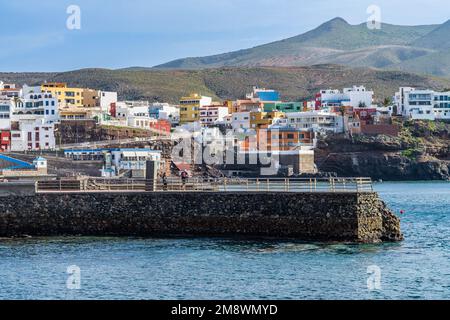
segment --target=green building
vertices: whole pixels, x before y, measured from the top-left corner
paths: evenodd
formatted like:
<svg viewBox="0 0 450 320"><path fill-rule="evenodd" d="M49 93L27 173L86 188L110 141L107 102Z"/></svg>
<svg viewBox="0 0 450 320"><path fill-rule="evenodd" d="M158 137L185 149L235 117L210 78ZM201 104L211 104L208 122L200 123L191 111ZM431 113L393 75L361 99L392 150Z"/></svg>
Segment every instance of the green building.
<svg viewBox="0 0 450 320"><path fill-rule="evenodd" d="M295 112L299 112L303 111L303 103L299 102L271 102L267 103L264 103L264 111L267 112L271 112L277 110L286 113Z"/></svg>

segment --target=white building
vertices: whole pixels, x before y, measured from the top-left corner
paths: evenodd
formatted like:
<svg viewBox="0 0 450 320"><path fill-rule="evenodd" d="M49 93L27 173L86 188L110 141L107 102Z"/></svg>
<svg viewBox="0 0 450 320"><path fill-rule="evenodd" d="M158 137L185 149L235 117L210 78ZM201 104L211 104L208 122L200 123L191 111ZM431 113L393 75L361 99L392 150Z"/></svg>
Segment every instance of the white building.
<svg viewBox="0 0 450 320"><path fill-rule="evenodd" d="M340 133L344 132L344 127L343 116L332 113L324 112L297 112L295 113L286 113L287 120L287 124L292 127L302 130L307 131L311 131L319 133Z"/></svg>
<svg viewBox="0 0 450 320"><path fill-rule="evenodd" d="M401 87L395 96L395 104L397 108L397 113L403 116L403 117L415 120L421 120L450 119L450 92L436 92L432 90L424 90L407 87Z"/></svg>
<svg viewBox="0 0 450 320"><path fill-rule="evenodd" d="M0 97L1 99L10 98L19 97L21 92L21 89L19 88L14 84L5 83L1 81L0 82Z"/></svg>
<svg viewBox="0 0 450 320"><path fill-rule="evenodd" d="M99 91L98 94L98 102L102 112L105 113L109 113L111 105L111 104L116 103L117 103L118 97L117 92Z"/></svg>
<svg viewBox="0 0 450 320"><path fill-rule="evenodd" d="M169 121L174 125L179 124L180 120L180 108L177 106L171 105L167 103L154 103L149 107L150 113L150 117L157 119L165 120Z"/></svg>
<svg viewBox="0 0 450 320"><path fill-rule="evenodd" d="M333 90L329 89L320 91L320 99L322 108L332 107L339 106L350 106L356 108L363 106L368 108L372 107L373 103L373 98L374 92L368 90L363 86L354 86L351 88L344 88L342 92L338 90Z"/></svg>
<svg viewBox="0 0 450 320"><path fill-rule="evenodd" d="M51 93L34 92L32 91L24 90L24 95L20 98L14 98L12 105L13 107L11 117L12 121L21 121L21 119L30 120L34 119L39 120L43 119L43 123L54 123L59 121L58 102L57 98L53 97Z"/></svg>
<svg viewBox="0 0 450 320"><path fill-rule="evenodd" d="M434 92L433 97L433 108L436 119L441 120L449 120L450 118L450 91L448 92Z"/></svg>
<svg viewBox="0 0 450 320"><path fill-rule="evenodd" d="M123 102L120 102L116 104L116 117L119 118L126 118L131 116L144 117L150 117L149 114L149 106L147 105L131 105L127 103Z"/></svg>
<svg viewBox="0 0 450 320"><path fill-rule="evenodd" d="M11 121L10 117L12 106L12 100L10 99L0 99L0 130L10 130L11 125Z"/></svg>
<svg viewBox="0 0 450 320"><path fill-rule="evenodd" d="M21 151L32 150L36 151L43 150L51 150L55 149L54 123L44 123L39 121L33 120L21 120L18 124L18 128L12 128L11 133L11 151Z"/></svg>
<svg viewBox="0 0 450 320"><path fill-rule="evenodd" d="M320 100L322 108L324 108L336 106L345 106L350 104L350 100L349 96L342 93L338 90L330 89L326 89L328 90L321 90L320 93Z"/></svg>
<svg viewBox="0 0 450 320"><path fill-rule="evenodd" d="M147 116L138 116L132 115L127 118L127 126L135 128L146 129L150 129L150 123L154 121L154 120Z"/></svg>
<svg viewBox="0 0 450 320"><path fill-rule="evenodd" d="M37 87L32 87L24 86L21 97L18 97L11 100L10 120L11 122L11 151L42 150L54 150L56 145L54 131L54 124L59 121L58 102L56 97L53 97L51 93L44 93Z"/></svg>
<svg viewBox="0 0 450 320"><path fill-rule="evenodd" d="M221 123L225 123L225 118L228 114L228 107L220 106L216 106L212 105L214 106L204 106L199 108L200 118L200 123L204 126L212 125Z"/></svg>
<svg viewBox="0 0 450 320"><path fill-rule="evenodd" d="M231 115L231 126L233 130L235 133L240 132L244 132L250 129L250 112L236 112Z"/></svg>
<svg viewBox="0 0 450 320"><path fill-rule="evenodd" d="M343 93L348 96L350 100L350 104L353 108L357 108L361 105L362 105L367 108L368 108L372 107L373 103L373 98L374 92L372 91L367 90L364 86L354 86L351 88L345 88L343 89Z"/></svg>
<svg viewBox="0 0 450 320"><path fill-rule="evenodd" d="M158 151L150 149L114 149L105 151L105 165L102 171L102 176L107 176L109 177L121 174L125 172L131 172L133 177L145 177L146 165L147 161L155 161L159 167L161 160L161 151Z"/></svg>

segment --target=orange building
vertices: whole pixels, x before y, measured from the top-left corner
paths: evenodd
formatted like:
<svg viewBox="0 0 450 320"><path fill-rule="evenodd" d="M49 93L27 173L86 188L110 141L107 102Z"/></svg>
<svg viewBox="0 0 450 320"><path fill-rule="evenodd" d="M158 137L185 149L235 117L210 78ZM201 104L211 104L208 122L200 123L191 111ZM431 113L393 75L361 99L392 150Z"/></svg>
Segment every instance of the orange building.
<svg viewBox="0 0 450 320"><path fill-rule="evenodd" d="M314 133L309 131L303 131L295 128L287 127L281 127L283 128L261 129L257 130L256 136L247 136L241 145L241 151L250 151L255 150L262 151L287 151L296 149L303 145L310 145L313 143Z"/></svg>
<svg viewBox="0 0 450 320"><path fill-rule="evenodd" d="M265 105L261 102L249 100L237 100L232 106L232 113L239 112L249 112L253 111L262 110L264 106Z"/></svg>
<svg viewBox="0 0 450 320"><path fill-rule="evenodd" d="M168 136L172 133L171 132L172 125L170 121L162 119L158 119L158 120L149 122L150 127L151 131L155 132L159 136Z"/></svg>
<svg viewBox="0 0 450 320"><path fill-rule="evenodd" d="M270 112L250 112L250 128L253 129L257 130L258 129L267 128L274 123L274 120L279 119L285 119L286 117L285 113L277 111L274 111Z"/></svg>

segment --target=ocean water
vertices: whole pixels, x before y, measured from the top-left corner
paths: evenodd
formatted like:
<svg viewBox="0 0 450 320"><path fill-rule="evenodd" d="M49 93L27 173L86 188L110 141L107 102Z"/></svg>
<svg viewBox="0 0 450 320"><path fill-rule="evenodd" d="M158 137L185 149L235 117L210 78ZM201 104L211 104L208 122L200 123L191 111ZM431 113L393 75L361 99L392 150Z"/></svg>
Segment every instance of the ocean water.
<svg viewBox="0 0 450 320"><path fill-rule="evenodd" d="M0 299L450 299L450 183L382 183L376 185L376 189L393 210L401 216L406 241L396 244L362 245L307 243L288 241L259 241L222 239L152 239L86 238L48 238L13 240L0 240ZM76 266L81 274L71 274L67 273L69 266Z"/></svg>

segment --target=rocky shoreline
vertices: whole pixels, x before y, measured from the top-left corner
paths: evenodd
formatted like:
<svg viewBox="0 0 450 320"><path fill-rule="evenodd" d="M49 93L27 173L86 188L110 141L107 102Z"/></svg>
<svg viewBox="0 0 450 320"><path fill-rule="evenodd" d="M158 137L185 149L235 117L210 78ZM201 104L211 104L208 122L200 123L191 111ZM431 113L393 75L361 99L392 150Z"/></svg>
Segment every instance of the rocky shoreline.
<svg viewBox="0 0 450 320"><path fill-rule="evenodd" d="M330 136L320 141L316 153L316 163L320 171L333 173L339 176L353 177L362 176L370 177L374 180L393 181L407 181L430 180L450 181L450 140L449 136L450 124L440 123L438 128L434 127L430 128L433 124L421 122L416 122L404 125L401 135L396 137L382 135L376 136L366 136L362 135L351 137L346 137L342 135Z"/></svg>

